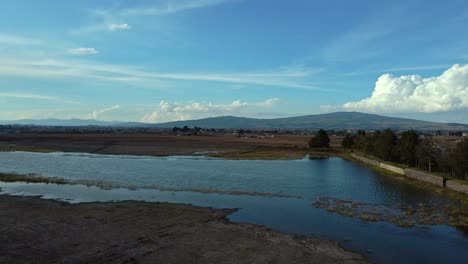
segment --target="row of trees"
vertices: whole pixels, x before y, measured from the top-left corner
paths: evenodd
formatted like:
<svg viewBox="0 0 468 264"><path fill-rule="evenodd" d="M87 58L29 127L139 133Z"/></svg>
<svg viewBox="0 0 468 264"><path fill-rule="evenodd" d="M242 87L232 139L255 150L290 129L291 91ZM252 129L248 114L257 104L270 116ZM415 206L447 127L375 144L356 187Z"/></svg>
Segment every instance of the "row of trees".
<svg viewBox="0 0 468 264"><path fill-rule="evenodd" d="M412 130L403 132L399 137L390 129L367 134L365 131L360 131L355 135L346 135L342 142L342 146L347 149L355 149L387 161L402 163L411 167L415 167L432 171L439 171L447 173L454 177L468 179L468 138L457 144L455 149L451 150L438 148L431 137L420 137L419 134Z"/></svg>

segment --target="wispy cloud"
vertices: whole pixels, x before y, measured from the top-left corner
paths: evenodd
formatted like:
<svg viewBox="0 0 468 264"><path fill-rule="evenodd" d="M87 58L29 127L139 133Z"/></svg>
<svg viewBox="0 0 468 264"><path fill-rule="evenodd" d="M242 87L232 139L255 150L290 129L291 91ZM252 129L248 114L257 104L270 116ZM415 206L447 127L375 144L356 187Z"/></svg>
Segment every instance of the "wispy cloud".
<svg viewBox="0 0 468 264"><path fill-rule="evenodd" d="M314 71L301 68L282 68L274 70L254 72L214 73L196 73L176 72L174 73L147 71L124 65L114 65L91 63L85 63L81 61L60 61L54 60L32 61L0 60L0 75L9 76L28 76L42 78L66 78L73 77L77 78L96 79L107 81L132 83L145 82L152 83L163 80L188 81L196 81L215 82L235 84L245 84L266 86L280 88L287 88L317 90L325 90L311 84L307 81L314 73Z"/></svg>
<svg viewBox="0 0 468 264"><path fill-rule="evenodd" d="M218 5L223 4L228 2L232 2L232 0L178 0L176 1L170 0L166 1L159 1L159 4L155 4L148 6L137 7L129 8L122 9L118 11L118 15L128 16L151 15L158 15L174 13L193 9L197 9L209 7ZM109 11L102 11L101 9L101 14L109 15Z"/></svg>
<svg viewBox="0 0 468 264"><path fill-rule="evenodd" d="M128 23L122 23L122 21L128 21L143 16L152 16L167 15L190 10L210 7L230 2L239 1L237 0L166 0L164 1L155 1L150 4L138 5L131 7L113 7L105 9L95 9L91 11L91 15L98 21L94 24L84 26L70 31L71 34L77 35L93 33L103 31L109 31L128 30L132 28ZM121 21L118 24L117 21Z"/></svg>
<svg viewBox="0 0 468 264"><path fill-rule="evenodd" d="M40 100L46 100L72 104L78 104L78 102L71 100L65 99L61 97L47 95L35 94L26 93L8 92L0 92L0 98L5 98L5 99L9 98L16 99Z"/></svg>
<svg viewBox="0 0 468 264"><path fill-rule="evenodd" d="M366 22L366 24L356 28L354 28L349 31L344 33L336 38L330 43L326 47L322 54L327 61L347 61L357 57L360 58L370 58L377 55L378 51L370 45L372 43L382 38L391 33L391 29L383 27L384 28L369 28L369 26Z"/></svg>
<svg viewBox="0 0 468 264"><path fill-rule="evenodd" d="M95 33L100 32L115 32L128 30L132 29L132 26L127 23L113 23L108 21L113 21L111 20L106 20L103 22L99 22L95 24L88 25L78 28L70 30L69 33L72 35L83 35Z"/></svg>
<svg viewBox="0 0 468 264"><path fill-rule="evenodd" d="M49 100L61 100L61 98L53 96L43 95L34 94L20 93L16 93L0 92L0 98L13 98L30 99Z"/></svg>
<svg viewBox="0 0 468 264"><path fill-rule="evenodd" d="M82 47L84 48L76 48L70 49L67 51L71 54L76 55L93 55L99 53L95 48L86 48Z"/></svg>
<svg viewBox="0 0 468 264"><path fill-rule="evenodd" d="M121 108L120 105L115 105L107 108L96 110L91 113L90 113L84 118L88 119L92 119L96 120L100 118L101 118L101 116L109 112L111 112Z"/></svg>
<svg viewBox="0 0 468 264"><path fill-rule="evenodd" d="M5 45L36 45L41 43L41 41L36 39L26 37L22 36L6 34L0 34L0 44Z"/></svg>
<svg viewBox="0 0 468 264"><path fill-rule="evenodd" d="M112 23L108 25L108 29L111 31L123 30L127 30L131 29L131 26L130 25L126 23L122 24L116 24Z"/></svg>
<svg viewBox="0 0 468 264"><path fill-rule="evenodd" d="M391 37L403 29L407 28L410 23L412 24L416 18L414 15L414 11L417 6L415 3L408 3L404 2L400 3L389 2L369 11L369 15L357 18L361 22L351 23L349 28L343 27L344 30L328 43L322 52L324 59L329 62L344 61L354 61L358 59L362 60L373 59L379 57L386 52L385 48L391 48L388 41L391 40L396 42L403 40L403 38L393 39ZM385 8L385 12L381 11Z"/></svg>

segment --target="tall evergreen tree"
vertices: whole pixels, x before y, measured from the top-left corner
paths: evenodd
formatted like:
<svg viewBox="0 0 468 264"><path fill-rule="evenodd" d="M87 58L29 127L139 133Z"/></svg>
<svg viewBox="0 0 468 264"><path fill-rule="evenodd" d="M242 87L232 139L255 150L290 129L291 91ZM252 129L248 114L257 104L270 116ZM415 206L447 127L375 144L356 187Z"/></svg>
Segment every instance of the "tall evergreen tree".
<svg viewBox="0 0 468 264"><path fill-rule="evenodd" d="M309 143L309 147L312 148L328 148L330 140L328 134L322 129L320 129L314 137L310 139Z"/></svg>
<svg viewBox="0 0 468 264"><path fill-rule="evenodd" d="M410 130L402 133L397 143L397 148L399 156L399 161L408 165L409 166L415 166L417 162L416 151L417 147L419 144L419 136L414 130Z"/></svg>
<svg viewBox="0 0 468 264"><path fill-rule="evenodd" d="M347 133L343 139L341 144L343 148L347 149L351 149L354 145L355 143L353 137L348 134Z"/></svg>
<svg viewBox="0 0 468 264"><path fill-rule="evenodd" d="M453 176L459 178L464 179L468 179L468 139L466 139L461 142L458 143L455 149L450 156L450 164L453 170Z"/></svg>
<svg viewBox="0 0 468 264"><path fill-rule="evenodd" d="M374 147L375 149L375 155L380 158L384 160L393 161L395 156L395 147L397 139L396 135L393 131L389 129L385 129L378 135L375 141Z"/></svg>
<svg viewBox="0 0 468 264"><path fill-rule="evenodd" d="M438 156L437 153L432 137L427 137L427 136L419 140L419 144L416 148L416 152L417 166L419 168L427 169L430 173L433 170L436 165L440 167L442 163L439 158L439 162L436 162Z"/></svg>

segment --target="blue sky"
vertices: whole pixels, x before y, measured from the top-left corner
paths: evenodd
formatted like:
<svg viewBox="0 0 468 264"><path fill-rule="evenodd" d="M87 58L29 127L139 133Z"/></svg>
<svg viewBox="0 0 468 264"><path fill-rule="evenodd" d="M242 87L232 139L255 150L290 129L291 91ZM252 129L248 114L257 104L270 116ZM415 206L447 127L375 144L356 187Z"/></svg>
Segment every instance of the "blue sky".
<svg viewBox="0 0 468 264"><path fill-rule="evenodd" d="M104 120L159 122L223 115L230 115L267 118L341 111L358 111L438 121L468 123L468 3L464 1L332 1L216 0L73 1L16 1L2 1L0 11L0 120L31 118L86 118Z"/></svg>

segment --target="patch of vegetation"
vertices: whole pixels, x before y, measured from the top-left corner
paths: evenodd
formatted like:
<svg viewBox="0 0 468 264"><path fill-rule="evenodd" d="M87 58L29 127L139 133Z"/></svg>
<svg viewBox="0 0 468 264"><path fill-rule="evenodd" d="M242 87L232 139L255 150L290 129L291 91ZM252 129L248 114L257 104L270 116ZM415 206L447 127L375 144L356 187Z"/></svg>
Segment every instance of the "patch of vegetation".
<svg viewBox="0 0 468 264"><path fill-rule="evenodd" d="M18 151L31 152L48 153L57 152L58 150L43 148L32 147L26 146L0 146L0 152L7 152Z"/></svg>
<svg viewBox="0 0 468 264"><path fill-rule="evenodd" d="M69 182L64 179L58 178L52 178L44 177L33 174L20 175L16 174L10 174L0 173L0 181L5 182L18 182L37 183L58 184L68 184Z"/></svg>
<svg viewBox="0 0 468 264"><path fill-rule="evenodd" d="M307 153L307 151L303 149L293 148L256 148L258 149L238 151L226 152L209 153L208 155L211 157L216 157L230 159L235 159L258 160L287 160L300 159L304 157Z"/></svg>
<svg viewBox="0 0 468 264"><path fill-rule="evenodd" d="M101 182L82 180L71 181L59 178L49 178L31 174L24 175L0 173L0 182L16 182L35 183L58 184L80 185L93 186L104 190L108 190L118 188L125 188L130 190L143 189L153 189L162 191L177 192L185 191L188 192L194 192L206 194L210 193L232 195L240 195L261 196L270 197L293 198L303 198L302 196L296 196L284 193L275 193L263 192L249 191L229 190L215 189L211 188L205 189L190 188L184 187L168 187L156 185L141 186L137 187L132 185L121 185L110 182Z"/></svg>
<svg viewBox="0 0 468 264"><path fill-rule="evenodd" d="M173 192L181 191L194 192L206 194L213 193L217 194L236 195L241 195L260 196L271 197L292 198L304 198L301 196L296 196L284 193L272 193L266 192L248 191L228 190L216 189L212 188L204 189L191 188L181 187L167 187L155 185L147 186L140 187L146 189L156 189L162 191L175 191Z"/></svg>
<svg viewBox="0 0 468 264"><path fill-rule="evenodd" d="M454 226L459 228L468 229L468 199L455 200L454 203L434 204L428 204L420 203L415 206L403 206L399 204L392 205L386 204L363 203L347 200L325 197L320 197L312 204L317 208L322 208L332 213L336 213L348 217L358 218L363 221L384 222L389 222L402 227L424 226L437 225L447 225Z"/></svg>

